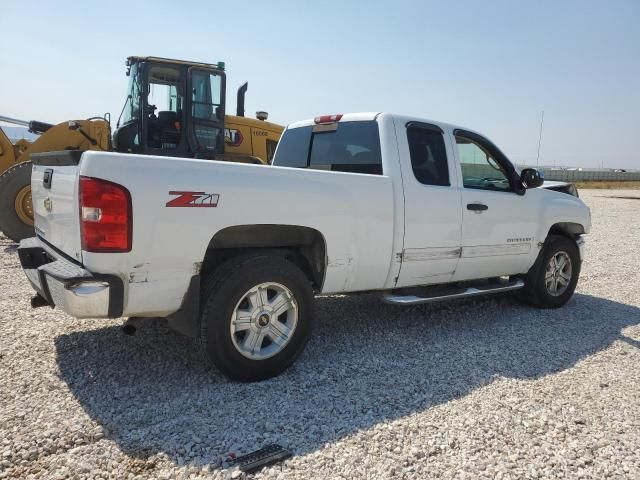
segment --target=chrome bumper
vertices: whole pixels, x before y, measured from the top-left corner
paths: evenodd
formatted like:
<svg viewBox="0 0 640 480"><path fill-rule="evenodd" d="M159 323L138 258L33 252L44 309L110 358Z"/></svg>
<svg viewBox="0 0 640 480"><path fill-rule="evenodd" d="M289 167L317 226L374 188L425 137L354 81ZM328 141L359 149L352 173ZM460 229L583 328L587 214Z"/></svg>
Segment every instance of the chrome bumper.
<svg viewBox="0 0 640 480"><path fill-rule="evenodd" d="M68 314L77 318L115 318L122 315L123 303L123 284L120 278L113 275L93 274L81 266L57 253L52 248L46 248L43 242L36 237L21 240L18 252L22 267L29 281L38 294L45 299L50 306L60 308Z"/></svg>

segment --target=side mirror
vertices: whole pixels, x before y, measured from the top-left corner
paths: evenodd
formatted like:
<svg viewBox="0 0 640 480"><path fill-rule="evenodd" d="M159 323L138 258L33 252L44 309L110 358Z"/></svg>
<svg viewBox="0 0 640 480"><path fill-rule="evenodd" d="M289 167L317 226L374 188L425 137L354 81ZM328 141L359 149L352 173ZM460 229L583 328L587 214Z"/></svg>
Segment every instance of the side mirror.
<svg viewBox="0 0 640 480"><path fill-rule="evenodd" d="M526 168L521 171L520 178L521 185L525 188L535 188L541 186L544 182L544 177L543 172L537 169L533 168Z"/></svg>

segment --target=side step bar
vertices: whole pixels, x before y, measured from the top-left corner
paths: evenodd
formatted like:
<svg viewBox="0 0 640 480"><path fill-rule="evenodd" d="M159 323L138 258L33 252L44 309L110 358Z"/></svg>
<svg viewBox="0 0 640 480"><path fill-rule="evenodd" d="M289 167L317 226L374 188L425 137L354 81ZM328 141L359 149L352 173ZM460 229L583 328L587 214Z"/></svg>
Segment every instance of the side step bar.
<svg viewBox="0 0 640 480"><path fill-rule="evenodd" d="M502 284L495 285L491 285L463 288L447 291L435 292L430 295L421 296L409 295L386 295L382 298L384 302L395 305L412 305L436 302L446 300L457 299L495 293L505 292L520 289L524 287L524 281L518 278Z"/></svg>

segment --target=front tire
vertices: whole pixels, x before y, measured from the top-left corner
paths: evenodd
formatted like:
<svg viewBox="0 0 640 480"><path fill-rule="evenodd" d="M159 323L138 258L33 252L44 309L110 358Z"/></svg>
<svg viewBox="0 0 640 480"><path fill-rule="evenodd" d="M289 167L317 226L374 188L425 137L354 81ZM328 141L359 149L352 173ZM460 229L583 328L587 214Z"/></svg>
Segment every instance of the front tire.
<svg viewBox="0 0 640 480"><path fill-rule="evenodd" d="M530 269L525 278L525 287L518 293L521 299L534 306L541 308L558 308L567 303L574 293L579 277L581 266L581 262L578 249L575 242L566 237L558 235L550 235L534 266Z"/></svg>
<svg viewBox="0 0 640 480"><path fill-rule="evenodd" d="M205 280L201 294L202 304L200 343L207 357L223 374L232 379L249 382L271 378L286 370L300 355L311 335L313 319L313 293L309 280L297 266L282 257L261 255L252 255L231 259L217 269Z"/></svg>

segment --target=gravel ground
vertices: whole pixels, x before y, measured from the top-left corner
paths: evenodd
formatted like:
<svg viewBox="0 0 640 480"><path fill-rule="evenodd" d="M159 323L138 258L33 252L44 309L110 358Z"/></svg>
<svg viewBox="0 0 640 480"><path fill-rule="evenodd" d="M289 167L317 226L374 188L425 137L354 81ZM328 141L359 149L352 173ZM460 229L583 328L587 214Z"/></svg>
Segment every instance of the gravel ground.
<svg viewBox="0 0 640 480"><path fill-rule="evenodd" d="M588 239L587 256L577 294L564 309L540 311L518 305L509 296L409 308L386 306L372 296L322 298L318 302L319 323L315 336L295 366L279 378L257 384L233 384L214 371L208 371L195 354L190 341L172 332L161 321L144 321L135 337L122 335L119 321L75 320L54 309L29 309L30 288L20 269L14 245L0 236L0 478L237 478L240 474L226 467L229 454L244 454L274 442L294 450L294 458L250 476L257 479L366 478L639 478L640 466L640 212L640 200L610 197L640 196L640 191L581 191L593 213L593 232Z"/></svg>

